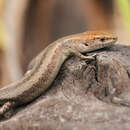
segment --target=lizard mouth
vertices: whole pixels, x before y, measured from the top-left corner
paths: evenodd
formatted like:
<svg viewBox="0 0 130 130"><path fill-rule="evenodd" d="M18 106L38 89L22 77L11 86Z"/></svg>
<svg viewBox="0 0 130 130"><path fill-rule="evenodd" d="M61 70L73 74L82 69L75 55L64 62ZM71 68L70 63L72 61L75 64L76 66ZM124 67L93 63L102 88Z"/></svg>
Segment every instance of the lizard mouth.
<svg viewBox="0 0 130 130"><path fill-rule="evenodd" d="M116 41L110 40L104 43L100 44L97 45L97 49L108 47L109 47L115 44ZM96 49L96 48L95 47L95 49Z"/></svg>
<svg viewBox="0 0 130 130"><path fill-rule="evenodd" d="M99 45L97 48L98 49L100 49L112 46L113 44L114 46L114 42L112 43L111 41L111 43Z"/></svg>
<svg viewBox="0 0 130 130"><path fill-rule="evenodd" d="M102 44L98 44L94 46L91 46L88 51L88 52L98 50L104 48L110 47L114 45L115 41L113 41L109 42L111 41L103 43Z"/></svg>

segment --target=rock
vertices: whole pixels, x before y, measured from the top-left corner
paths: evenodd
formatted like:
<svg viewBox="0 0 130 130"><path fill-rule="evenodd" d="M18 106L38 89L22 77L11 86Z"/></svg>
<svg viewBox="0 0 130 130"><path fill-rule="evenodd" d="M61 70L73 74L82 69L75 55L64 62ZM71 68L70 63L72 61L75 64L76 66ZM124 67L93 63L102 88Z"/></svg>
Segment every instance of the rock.
<svg viewBox="0 0 130 130"><path fill-rule="evenodd" d="M88 129L97 130L106 130L108 129L113 130L117 129L120 130L124 129L126 130L130 129L130 110L129 106L130 88L130 46L116 45L110 48L104 49L91 53L92 54L97 53L95 60L87 62L76 57L72 57L67 60L62 67L57 77L49 89L37 99L29 104L16 108L15 113L11 118L7 119L1 120L0 125L0 130L62 130L70 130L79 129L84 130Z"/></svg>

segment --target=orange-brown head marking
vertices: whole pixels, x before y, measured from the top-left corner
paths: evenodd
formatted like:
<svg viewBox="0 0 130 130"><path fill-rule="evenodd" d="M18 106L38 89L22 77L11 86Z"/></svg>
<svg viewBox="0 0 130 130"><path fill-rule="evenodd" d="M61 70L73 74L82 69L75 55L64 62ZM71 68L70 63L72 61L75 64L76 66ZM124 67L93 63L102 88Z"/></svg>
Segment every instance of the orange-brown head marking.
<svg viewBox="0 0 130 130"><path fill-rule="evenodd" d="M102 48L112 46L117 40L117 36L113 34L104 32L96 31L88 31L90 32L79 33L81 34L76 34L66 37L65 38L67 43L70 44L68 43L72 44L69 46L76 47L74 48L80 52L87 52L96 50Z"/></svg>

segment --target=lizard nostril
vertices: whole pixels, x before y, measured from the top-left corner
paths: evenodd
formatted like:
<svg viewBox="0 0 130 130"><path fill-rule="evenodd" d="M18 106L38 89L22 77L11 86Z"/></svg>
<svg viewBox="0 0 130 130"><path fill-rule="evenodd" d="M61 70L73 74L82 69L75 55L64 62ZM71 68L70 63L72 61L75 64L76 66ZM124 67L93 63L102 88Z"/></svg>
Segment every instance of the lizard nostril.
<svg viewBox="0 0 130 130"><path fill-rule="evenodd" d="M88 46L87 42L86 44L85 42L85 46Z"/></svg>
<svg viewBox="0 0 130 130"><path fill-rule="evenodd" d="M105 41L105 38L101 38L100 41L103 42Z"/></svg>

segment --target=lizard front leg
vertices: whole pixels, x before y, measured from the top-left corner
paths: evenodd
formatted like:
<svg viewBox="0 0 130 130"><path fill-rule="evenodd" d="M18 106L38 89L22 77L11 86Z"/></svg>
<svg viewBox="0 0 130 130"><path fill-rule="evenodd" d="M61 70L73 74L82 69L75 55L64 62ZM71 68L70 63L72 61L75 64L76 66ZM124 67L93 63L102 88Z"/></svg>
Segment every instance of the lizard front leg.
<svg viewBox="0 0 130 130"><path fill-rule="evenodd" d="M97 54L93 54L92 56L85 56L81 54L81 53L74 49L70 49L70 52L74 55L84 60L94 60L96 55Z"/></svg>

